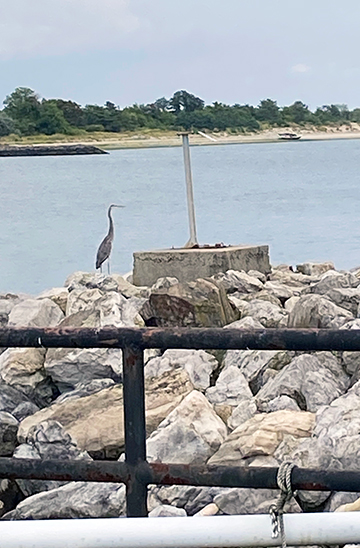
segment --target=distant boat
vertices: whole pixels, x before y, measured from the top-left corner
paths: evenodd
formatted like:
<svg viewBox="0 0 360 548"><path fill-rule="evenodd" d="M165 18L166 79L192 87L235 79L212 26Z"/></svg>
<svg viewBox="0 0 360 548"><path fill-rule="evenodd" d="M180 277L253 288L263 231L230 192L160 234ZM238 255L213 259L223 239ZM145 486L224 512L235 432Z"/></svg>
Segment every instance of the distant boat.
<svg viewBox="0 0 360 548"><path fill-rule="evenodd" d="M282 133L278 134L280 139L283 140L299 140L301 137L301 135L297 135L296 133L286 132L284 133Z"/></svg>

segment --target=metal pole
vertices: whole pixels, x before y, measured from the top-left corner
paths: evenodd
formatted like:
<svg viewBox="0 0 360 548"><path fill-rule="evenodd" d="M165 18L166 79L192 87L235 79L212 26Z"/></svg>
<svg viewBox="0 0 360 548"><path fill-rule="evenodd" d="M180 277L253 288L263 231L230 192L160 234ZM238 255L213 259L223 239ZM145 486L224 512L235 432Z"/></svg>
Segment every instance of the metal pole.
<svg viewBox="0 0 360 548"><path fill-rule="evenodd" d="M1 521L1 548L170 548L216 548L245 546L250 547L268 547L281 545L280 535L273 539L270 515L252 515L196 517L173 517L154 519L121 519L117 518L16 521ZM360 540L360 521L357 512L288 514L284 515L284 527L288 546L309 545L333 545L358 544Z"/></svg>
<svg viewBox="0 0 360 548"><path fill-rule="evenodd" d="M123 349L123 381L124 415L125 447L126 461L130 471L128 480L126 483L127 517L147 517L148 513L147 508L147 485L139 480L136 474L136 467L146 461L146 440L145 407L144 371L143 352L141 349L134 347L127 347Z"/></svg>
<svg viewBox="0 0 360 548"><path fill-rule="evenodd" d="M193 188L191 168L190 158L189 139L187 131L182 133L179 133L182 137L183 154L184 158L185 173L187 193L188 212L189 218L190 238L184 247L190 248L198 244L196 232L195 210L194 203Z"/></svg>

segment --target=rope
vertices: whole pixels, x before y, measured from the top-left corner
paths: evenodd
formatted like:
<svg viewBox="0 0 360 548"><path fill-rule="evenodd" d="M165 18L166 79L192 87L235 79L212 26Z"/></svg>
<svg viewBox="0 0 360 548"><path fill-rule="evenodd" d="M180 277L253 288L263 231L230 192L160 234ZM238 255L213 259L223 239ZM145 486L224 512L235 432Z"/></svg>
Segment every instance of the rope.
<svg viewBox="0 0 360 548"><path fill-rule="evenodd" d="M291 478L292 471L295 466L296 465L288 461L284 461L279 467L277 477L277 483L280 490L280 495L275 504L270 507L270 513L272 528L272 538L278 538L280 533L281 543L282 548L286 548L286 539L283 516L285 504L291 499L294 494L292 489Z"/></svg>

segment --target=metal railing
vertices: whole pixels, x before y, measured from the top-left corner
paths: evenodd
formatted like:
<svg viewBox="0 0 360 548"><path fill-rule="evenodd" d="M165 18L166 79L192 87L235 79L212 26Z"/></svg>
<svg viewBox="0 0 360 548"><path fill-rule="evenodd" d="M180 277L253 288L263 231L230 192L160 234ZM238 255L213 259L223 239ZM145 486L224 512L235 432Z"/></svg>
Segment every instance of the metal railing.
<svg viewBox="0 0 360 548"><path fill-rule="evenodd" d="M118 348L123 350L123 382L125 449L125 462L105 461L77 461L0 458L0 478L79 481L122 482L126 484L127 515L131 517L147 516L147 488L149 484L171 485L175 484L251 488L277 488L277 468L255 468L148 463L146 459L145 398L144 379L144 349L150 348L169 349L239 349L313 351L360 351L360 330L290 329L274 329L248 330L212 328L149 328L141 329L108 327L102 328L0 328L0 347ZM294 489L360 491L360 471L324 471L294 467L292 474L292 485Z"/></svg>

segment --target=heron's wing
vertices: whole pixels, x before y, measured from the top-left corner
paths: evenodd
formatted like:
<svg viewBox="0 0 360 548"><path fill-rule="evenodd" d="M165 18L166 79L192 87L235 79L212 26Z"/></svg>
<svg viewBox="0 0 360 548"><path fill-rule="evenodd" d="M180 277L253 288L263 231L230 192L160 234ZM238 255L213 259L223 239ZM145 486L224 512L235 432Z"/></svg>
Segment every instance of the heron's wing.
<svg viewBox="0 0 360 548"><path fill-rule="evenodd" d="M98 250L96 258L96 269L100 268L104 261L108 259L110 255L112 247L112 239L107 236L106 236L102 242L101 243Z"/></svg>

